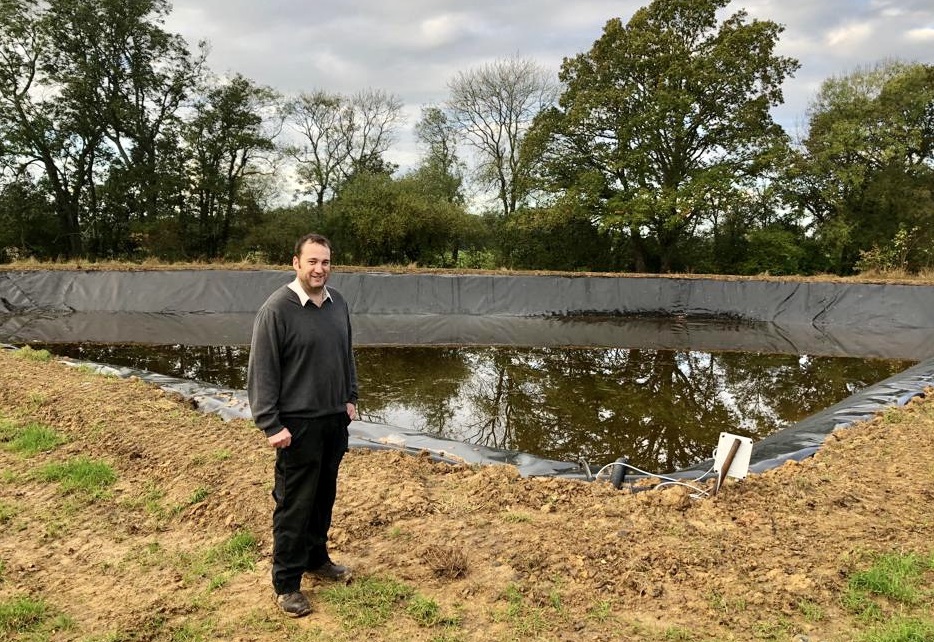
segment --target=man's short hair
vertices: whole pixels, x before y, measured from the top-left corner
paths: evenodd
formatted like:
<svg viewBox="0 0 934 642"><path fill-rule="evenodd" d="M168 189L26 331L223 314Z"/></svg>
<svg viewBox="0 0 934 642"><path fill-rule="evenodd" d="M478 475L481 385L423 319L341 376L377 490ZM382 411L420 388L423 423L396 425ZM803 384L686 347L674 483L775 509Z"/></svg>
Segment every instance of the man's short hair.
<svg viewBox="0 0 934 642"><path fill-rule="evenodd" d="M296 243L294 249L294 257L300 257L303 246L307 243L319 244L324 246L331 250L332 248L330 241L322 235L315 233L310 233L301 237Z"/></svg>

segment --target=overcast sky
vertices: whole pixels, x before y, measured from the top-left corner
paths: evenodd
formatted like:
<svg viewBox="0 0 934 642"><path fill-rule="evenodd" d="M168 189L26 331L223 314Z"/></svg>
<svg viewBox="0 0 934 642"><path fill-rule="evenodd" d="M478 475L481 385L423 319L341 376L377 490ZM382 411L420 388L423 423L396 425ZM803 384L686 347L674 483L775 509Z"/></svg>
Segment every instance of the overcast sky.
<svg viewBox="0 0 934 642"><path fill-rule="evenodd" d="M317 89L348 94L367 88L382 89L397 95L405 103L408 124L389 158L405 167L415 163L416 150L411 129L425 104L441 104L448 96L448 82L455 74L497 59L516 55L536 60L556 75L563 59L589 50L609 18L618 17L625 23L646 0L476 0L469 2L414 0L338 0L330 3L293 0L175 0L165 28L181 35L193 46L202 39L210 43L209 67L218 74L238 73L286 94ZM806 108L823 79L892 57L908 61L934 63L934 0L751 0L731 2L726 12L746 9L752 18L771 19L785 26L778 53L798 58L802 68L784 84L785 104L772 113L791 135L802 132Z"/></svg>

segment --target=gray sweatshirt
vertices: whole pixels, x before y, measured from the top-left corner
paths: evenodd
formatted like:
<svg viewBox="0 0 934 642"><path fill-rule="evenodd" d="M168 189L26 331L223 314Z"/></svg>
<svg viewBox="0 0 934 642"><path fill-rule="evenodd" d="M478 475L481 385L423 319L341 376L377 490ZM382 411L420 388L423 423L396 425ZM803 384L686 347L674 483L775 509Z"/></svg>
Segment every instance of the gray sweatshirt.
<svg viewBox="0 0 934 642"><path fill-rule="evenodd" d="M319 308L310 302L303 307L296 293L286 285L274 291L259 310L254 321L247 377L247 390L254 423L269 437L288 425L288 417L309 418L345 412L347 402L356 403L358 392L349 310L345 300L334 288L327 288L331 298Z"/></svg>

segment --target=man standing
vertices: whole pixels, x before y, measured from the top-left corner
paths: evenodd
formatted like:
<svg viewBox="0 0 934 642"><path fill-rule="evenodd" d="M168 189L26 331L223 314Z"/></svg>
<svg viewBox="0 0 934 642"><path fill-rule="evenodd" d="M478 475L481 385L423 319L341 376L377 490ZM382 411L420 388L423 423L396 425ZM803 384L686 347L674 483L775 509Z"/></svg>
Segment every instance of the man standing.
<svg viewBox="0 0 934 642"><path fill-rule="evenodd" d="M274 489L272 582L278 606L288 615L299 618L311 612L311 606L300 589L303 572L325 579L349 581L350 570L331 561L326 544L335 499L339 464L348 447L348 424L357 417L357 382L348 305L339 292L325 286L331 270L331 243L322 235L308 234L297 241L292 262L297 278L273 292L258 311L254 323L247 379L248 396L254 422L265 434L270 445L276 449Z"/></svg>

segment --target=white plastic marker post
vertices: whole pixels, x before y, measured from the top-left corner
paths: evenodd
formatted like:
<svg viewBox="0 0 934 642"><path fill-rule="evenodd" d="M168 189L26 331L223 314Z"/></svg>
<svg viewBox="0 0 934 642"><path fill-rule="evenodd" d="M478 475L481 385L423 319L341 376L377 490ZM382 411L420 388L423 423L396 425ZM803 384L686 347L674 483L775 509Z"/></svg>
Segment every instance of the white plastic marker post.
<svg viewBox="0 0 934 642"><path fill-rule="evenodd" d="M752 440L747 437L743 437L727 433L721 433L715 458L714 469L718 473L717 482L713 494L716 495L728 475L732 477L742 479L746 477L752 450Z"/></svg>

